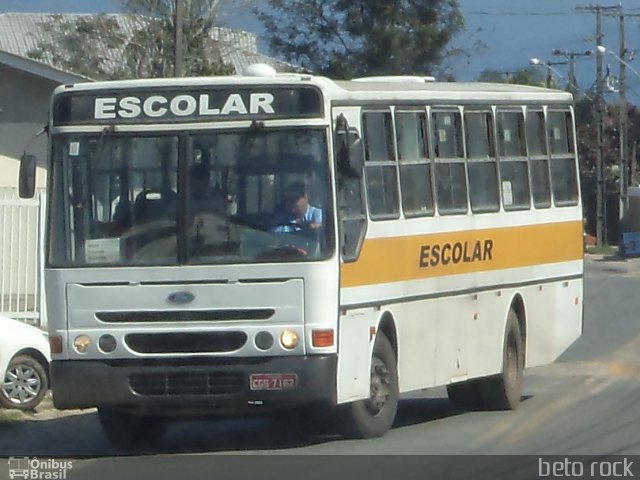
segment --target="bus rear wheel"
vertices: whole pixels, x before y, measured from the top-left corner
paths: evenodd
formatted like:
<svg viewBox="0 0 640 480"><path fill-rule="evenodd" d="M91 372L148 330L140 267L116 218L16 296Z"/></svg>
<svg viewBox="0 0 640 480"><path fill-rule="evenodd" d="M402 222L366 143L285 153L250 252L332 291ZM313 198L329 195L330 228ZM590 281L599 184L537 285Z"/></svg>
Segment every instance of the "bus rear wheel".
<svg viewBox="0 0 640 480"><path fill-rule="evenodd" d="M116 409L104 407L98 407L98 414L100 423L105 434L109 441L116 447L120 449L127 450L145 447L149 447L157 445L165 435L167 429L168 423L166 419L160 416L134 414Z"/></svg>
<svg viewBox="0 0 640 480"><path fill-rule="evenodd" d="M518 322L518 317L514 310L510 310L505 331L502 372L495 376L481 379L484 404L487 409L494 410L513 410L519 405L522 393L524 362L524 344Z"/></svg>
<svg viewBox="0 0 640 480"><path fill-rule="evenodd" d="M376 339L373 350L371 362L370 393L369 398L351 403L344 407L341 425L344 437L361 439L379 437L385 434L391 427L396 416L399 392L396 357L393 347L385 335L379 334Z"/></svg>

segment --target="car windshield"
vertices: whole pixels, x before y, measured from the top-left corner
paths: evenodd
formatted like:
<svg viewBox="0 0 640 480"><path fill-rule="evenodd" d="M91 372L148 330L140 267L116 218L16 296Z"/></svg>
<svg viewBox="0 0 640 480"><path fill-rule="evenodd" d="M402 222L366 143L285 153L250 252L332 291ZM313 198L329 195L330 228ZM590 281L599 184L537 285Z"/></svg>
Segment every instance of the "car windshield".
<svg viewBox="0 0 640 480"><path fill-rule="evenodd" d="M51 266L218 264L285 261L306 261L327 258L333 249L326 134L323 129L290 129L266 130L255 126L250 130L145 136L114 133L108 129L96 135L58 135L54 140L52 213L49 261Z"/></svg>

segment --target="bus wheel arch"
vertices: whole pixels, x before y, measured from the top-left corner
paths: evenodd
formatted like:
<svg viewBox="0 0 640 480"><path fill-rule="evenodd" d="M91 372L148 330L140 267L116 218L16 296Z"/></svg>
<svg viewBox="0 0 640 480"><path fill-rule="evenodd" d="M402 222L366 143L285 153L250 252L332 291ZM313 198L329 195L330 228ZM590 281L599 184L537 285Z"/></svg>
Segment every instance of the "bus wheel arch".
<svg viewBox="0 0 640 480"><path fill-rule="evenodd" d="M397 331L394 317L389 311L385 311L380 318L377 329L377 334L382 333L389 341L392 347L397 361L398 357L398 346Z"/></svg>
<svg viewBox="0 0 640 480"><path fill-rule="evenodd" d="M387 312L379 320L371 356L370 373L370 394L368 398L344 405L341 410L341 429L346 438L373 438L383 436L392 426L396 415L399 395L399 388L397 363L397 339L394 320L392 316Z"/></svg>

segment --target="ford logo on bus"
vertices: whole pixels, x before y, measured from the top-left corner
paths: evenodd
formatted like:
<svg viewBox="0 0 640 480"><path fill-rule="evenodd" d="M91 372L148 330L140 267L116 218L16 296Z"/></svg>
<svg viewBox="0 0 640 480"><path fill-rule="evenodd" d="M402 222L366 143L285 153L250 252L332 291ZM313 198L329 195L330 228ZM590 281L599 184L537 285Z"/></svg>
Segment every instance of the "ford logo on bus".
<svg viewBox="0 0 640 480"><path fill-rule="evenodd" d="M174 304L186 304L192 302L196 297L191 293L186 291L175 292L170 294L167 298L167 302Z"/></svg>

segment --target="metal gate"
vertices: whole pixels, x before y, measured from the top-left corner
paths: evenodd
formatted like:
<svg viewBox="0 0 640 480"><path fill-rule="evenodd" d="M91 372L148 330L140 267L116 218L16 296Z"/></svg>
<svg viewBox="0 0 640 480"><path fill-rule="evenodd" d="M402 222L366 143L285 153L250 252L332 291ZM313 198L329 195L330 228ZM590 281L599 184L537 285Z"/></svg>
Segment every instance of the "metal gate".
<svg viewBox="0 0 640 480"><path fill-rule="evenodd" d="M43 279L43 246L42 238L45 202L45 193L37 192L33 199L20 199L15 189L0 189L0 313L6 316L22 320L42 327L46 326L46 316L44 312Z"/></svg>

